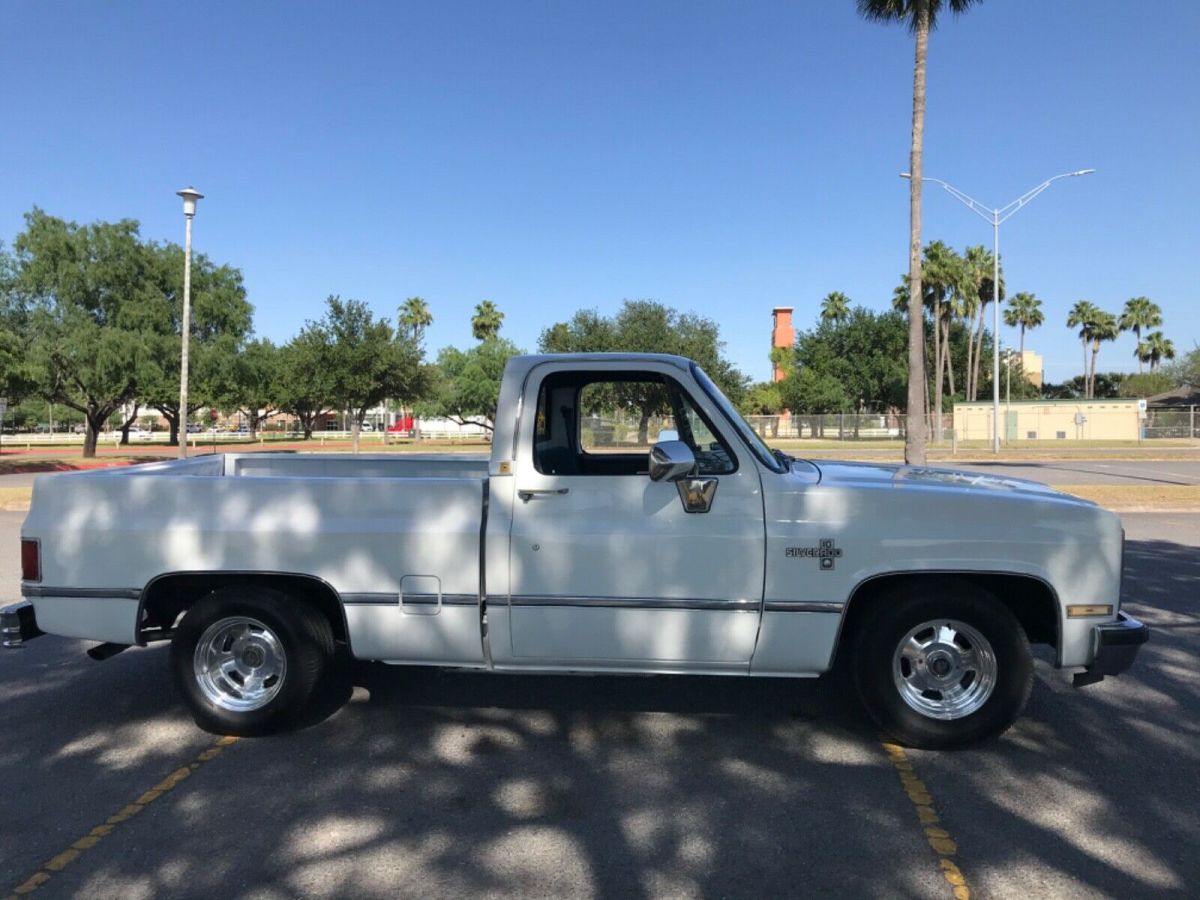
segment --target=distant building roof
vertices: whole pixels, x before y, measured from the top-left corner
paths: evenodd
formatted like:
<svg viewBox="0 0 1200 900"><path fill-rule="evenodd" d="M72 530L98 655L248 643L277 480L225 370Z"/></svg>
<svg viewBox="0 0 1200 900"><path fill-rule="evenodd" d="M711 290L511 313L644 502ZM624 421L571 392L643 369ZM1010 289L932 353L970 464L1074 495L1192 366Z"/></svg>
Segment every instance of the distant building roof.
<svg viewBox="0 0 1200 900"><path fill-rule="evenodd" d="M1146 398L1148 407L1181 407L1200 406L1200 387L1184 385L1178 388Z"/></svg>

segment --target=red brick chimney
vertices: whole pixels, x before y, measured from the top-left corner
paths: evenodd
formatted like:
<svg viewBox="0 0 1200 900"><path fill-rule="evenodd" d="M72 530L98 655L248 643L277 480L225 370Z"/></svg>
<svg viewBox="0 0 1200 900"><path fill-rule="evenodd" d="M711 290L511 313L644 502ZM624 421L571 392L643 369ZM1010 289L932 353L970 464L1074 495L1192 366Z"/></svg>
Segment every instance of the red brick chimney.
<svg viewBox="0 0 1200 900"><path fill-rule="evenodd" d="M795 344L795 334L792 319L793 307L774 307L773 312L772 349L781 348L790 348ZM777 364L773 362L773 381L778 382L783 380L785 373Z"/></svg>

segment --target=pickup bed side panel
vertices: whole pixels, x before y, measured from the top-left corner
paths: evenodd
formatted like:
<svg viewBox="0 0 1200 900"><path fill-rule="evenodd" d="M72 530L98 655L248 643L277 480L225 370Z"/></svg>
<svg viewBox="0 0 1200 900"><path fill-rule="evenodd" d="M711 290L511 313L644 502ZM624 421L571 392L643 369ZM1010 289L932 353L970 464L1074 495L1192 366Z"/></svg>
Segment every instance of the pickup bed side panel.
<svg viewBox="0 0 1200 900"><path fill-rule="evenodd" d="M39 585L27 585L40 625L49 632L93 639L133 642L139 591L155 577L177 572L236 572L297 573L315 576L332 585L344 604L351 648L355 656L401 662L483 665L478 603L480 523L483 499L483 477L422 478L215 477L200 468L195 475L159 471L62 475L39 480L23 534L41 541L43 577Z"/></svg>

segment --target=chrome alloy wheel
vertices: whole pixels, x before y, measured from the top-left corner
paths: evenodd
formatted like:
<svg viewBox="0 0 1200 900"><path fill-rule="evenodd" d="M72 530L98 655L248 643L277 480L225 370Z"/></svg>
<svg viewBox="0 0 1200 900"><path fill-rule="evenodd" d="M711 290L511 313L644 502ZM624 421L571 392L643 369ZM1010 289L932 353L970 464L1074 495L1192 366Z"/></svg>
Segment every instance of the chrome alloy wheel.
<svg viewBox="0 0 1200 900"><path fill-rule="evenodd" d="M206 698L219 707L234 712L246 712L259 709L268 704L280 691L286 675L286 655L279 637L261 621L248 617L235 616L220 619L208 627L197 642L193 656L193 668L196 681Z"/></svg>
<svg viewBox="0 0 1200 900"><path fill-rule="evenodd" d="M893 656L893 676L896 688L907 705L922 715L939 720L953 720L965 717L979 710L992 694L997 680L997 660L991 645L981 633L971 626L956 620L940 619L922 623L909 631L899 643Z"/></svg>

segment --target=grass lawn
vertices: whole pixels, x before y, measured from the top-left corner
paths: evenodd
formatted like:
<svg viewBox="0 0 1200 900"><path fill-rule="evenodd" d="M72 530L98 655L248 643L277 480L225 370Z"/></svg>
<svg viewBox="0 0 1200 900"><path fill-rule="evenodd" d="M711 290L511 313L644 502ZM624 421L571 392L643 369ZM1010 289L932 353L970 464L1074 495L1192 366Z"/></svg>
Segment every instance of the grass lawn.
<svg viewBox="0 0 1200 900"><path fill-rule="evenodd" d="M1200 510L1200 485L1056 485L1057 490L1095 502L1104 507L1121 511L1143 510Z"/></svg>

